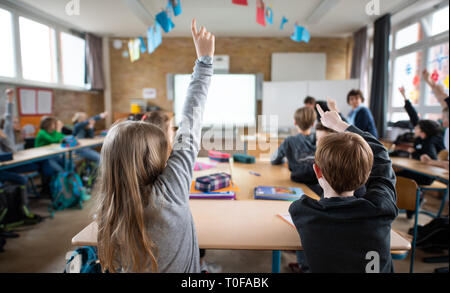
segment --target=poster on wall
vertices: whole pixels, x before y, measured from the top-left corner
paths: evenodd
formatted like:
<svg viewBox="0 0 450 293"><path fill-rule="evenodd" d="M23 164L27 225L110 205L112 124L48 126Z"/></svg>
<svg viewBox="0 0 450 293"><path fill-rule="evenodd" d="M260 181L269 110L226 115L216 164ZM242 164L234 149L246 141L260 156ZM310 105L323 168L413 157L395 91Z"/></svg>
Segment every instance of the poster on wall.
<svg viewBox="0 0 450 293"><path fill-rule="evenodd" d="M18 103L19 112L20 116L36 116L51 115L53 111L53 90L42 89L36 88L18 88Z"/></svg>

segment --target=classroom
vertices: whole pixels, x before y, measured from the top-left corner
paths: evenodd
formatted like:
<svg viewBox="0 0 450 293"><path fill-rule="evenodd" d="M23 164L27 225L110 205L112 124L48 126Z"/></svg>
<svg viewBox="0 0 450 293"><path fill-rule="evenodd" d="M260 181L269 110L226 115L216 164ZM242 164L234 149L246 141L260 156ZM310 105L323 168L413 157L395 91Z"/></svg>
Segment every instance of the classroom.
<svg viewBox="0 0 450 293"><path fill-rule="evenodd" d="M448 273L449 227L449 0L4 0L0 2L0 273L201 273L190 277L172 276L176 288L220 285L217 275L263 273L269 279L229 279L229 287L264 287L281 273L297 278L303 273L420 273L429 274ZM213 282L201 281L203 272Z"/></svg>

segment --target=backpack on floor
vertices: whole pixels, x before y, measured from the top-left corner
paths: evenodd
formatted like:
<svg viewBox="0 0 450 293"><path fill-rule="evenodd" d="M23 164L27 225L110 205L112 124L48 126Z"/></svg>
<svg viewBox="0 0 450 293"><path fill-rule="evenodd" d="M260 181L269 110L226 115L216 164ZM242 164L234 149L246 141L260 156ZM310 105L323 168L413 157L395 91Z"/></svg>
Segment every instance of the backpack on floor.
<svg viewBox="0 0 450 293"><path fill-rule="evenodd" d="M96 163L88 160L84 160L76 167L76 172L80 177L82 181L83 186L88 189L92 188L96 178L98 166Z"/></svg>
<svg viewBox="0 0 450 293"><path fill-rule="evenodd" d="M16 227L24 225L30 225L39 223L43 218L37 215L30 213L27 207L24 203L23 199L21 195L21 188L19 185L9 184L5 184L0 187L0 230L8 231Z"/></svg>
<svg viewBox="0 0 450 293"><path fill-rule="evenodd" d="M64 273L102 273L101 265L98 260L97 252L97 248L93 246L83 246L76 249L69 258L64 269Z"/></svg>
<svg viewBox="0 0 450 293"><path fill-rule="evenodd" d="M64 172L57 175L53 180L51 187L52 187L52 201L51 208L57 211L77 206L82 210L82 203L87 197L84 190L82 182L78 174L71 172Z"/></svg>

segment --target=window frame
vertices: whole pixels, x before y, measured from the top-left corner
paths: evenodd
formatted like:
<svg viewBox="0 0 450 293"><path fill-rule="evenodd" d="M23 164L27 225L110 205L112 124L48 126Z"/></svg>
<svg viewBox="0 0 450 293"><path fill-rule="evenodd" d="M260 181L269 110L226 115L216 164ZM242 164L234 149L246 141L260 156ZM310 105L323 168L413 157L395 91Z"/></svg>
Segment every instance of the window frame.
<svg viewBox="0 0 450 293"><path fill-rule="evenodd" d="M429 52L432 47L449 43L449 30L443 32L432 36L426 19L430 19L432 14L450 5L446 2L443 2L433 7L392 27L391 32L393 47L392 45L390 56L389 92L388 101L388 121L390 121L393 113L405 112L404 107L394 107L392 104L394 93L397 89L393 89L395 66L396 58L420 51L422 55L422 60L420 66L421 69L428 67ZM422 28L423 39L413 44L399 49L395 49L396 38L397 32L416 23L420 23ZM432 106L426 105L426 98L427 84L421 80L419 93L420 97L419 104L414 106L418 113L424 116L428 114L437 114L442 112L442 107L439 105Z"/></svg>
<svg viewBox="0 0 450 293"><path fill-rule="evenodd" d="M1 8L10 12L12 16L12 21L13 47L15 62L15 77L8 77L0 76L0 83L4 83L22 86L29 86L45 88L60 89L78 91L90 91L90 85L85 83L84 87L65 85L63 82L62 73L61 42L60 33L62 32L79 37L84 35L69 27L65 26L41 16L29 12L28 10L18 6L11 5L8 3L0 3L0 8ZM54 64L56 72L56 82L43 82L24 79L23 74L22 58L19 19L19 17L23 17L47 26L54 30L54 38L53 49L55 53L55 57Z"/></svg>

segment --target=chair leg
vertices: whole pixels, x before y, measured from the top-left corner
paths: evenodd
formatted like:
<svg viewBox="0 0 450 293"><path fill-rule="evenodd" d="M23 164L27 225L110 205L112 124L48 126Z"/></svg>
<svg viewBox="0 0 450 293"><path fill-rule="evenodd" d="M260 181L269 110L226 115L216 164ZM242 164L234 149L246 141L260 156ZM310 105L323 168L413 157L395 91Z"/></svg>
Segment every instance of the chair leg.
<svg viewBox="0 0 450 293"><path fill-rule="evenodd" d="M438 218L440 217L443 210L445 206L449 191L448 185L447 188L444 194L441 204L440 208L438 212L437 217Z"/></svg>
<svg viewBox="0 0 450 293"><path fill-rule="evenodd" d="M414 227L413 238L411 255L410 268L410 273L413 273L414 267L415 254L416 242L418 226L419 209L420 193L420 189L417 190L416 199L416 207L415 214Z"/></svg>

